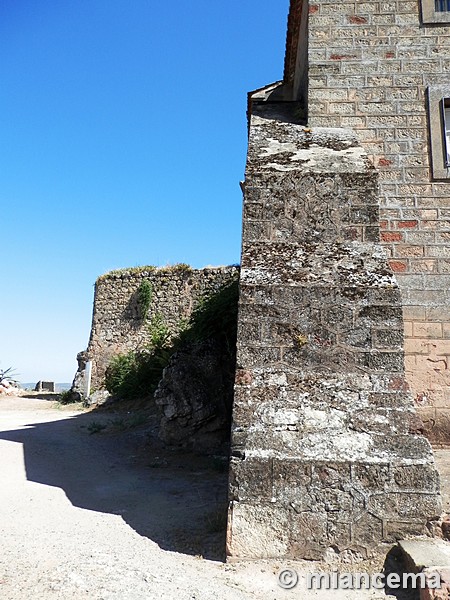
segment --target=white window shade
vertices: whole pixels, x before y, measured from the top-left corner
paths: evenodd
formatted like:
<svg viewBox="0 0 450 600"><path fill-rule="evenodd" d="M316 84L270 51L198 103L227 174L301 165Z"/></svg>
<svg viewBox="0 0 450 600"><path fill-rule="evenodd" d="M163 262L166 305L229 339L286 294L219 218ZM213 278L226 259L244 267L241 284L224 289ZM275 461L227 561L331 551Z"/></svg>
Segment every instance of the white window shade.
<svg viewBox="0 0 450 600"><path fill-rule="evenodd" d="M450 166L450 98L443 98L442 103L442 112L444 143L444 158L445 166L448 167Z"/></svg>
<svg viewBox="0 0 450 600"><path fill-rule="evenodd" d="M431 86L428 89L428 115L430 139L431 163L432 175L433 179L450 180L450 83L449 85Z"/></svg>

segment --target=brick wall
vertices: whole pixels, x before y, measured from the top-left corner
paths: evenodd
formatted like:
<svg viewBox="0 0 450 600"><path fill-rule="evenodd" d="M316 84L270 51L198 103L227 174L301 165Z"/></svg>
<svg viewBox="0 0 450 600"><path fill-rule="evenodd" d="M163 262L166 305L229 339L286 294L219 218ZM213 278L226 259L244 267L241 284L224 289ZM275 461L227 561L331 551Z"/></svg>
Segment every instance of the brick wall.
<svg viewBox="0 0 450 600"><path fill-rule="evenodd" d="M450 443L450 182L431 182L430 169L426 94L427 86L449 83L450 69L450 26L421 26L418 1L393 0L368 2L344 0L333 2L317 0L309 4L309 91L308 106L310 126L348 127L353 129L379 171L381 192L381 238L402 291L405 323L407 377L423 417L428 435L435 441Z"/></svg>

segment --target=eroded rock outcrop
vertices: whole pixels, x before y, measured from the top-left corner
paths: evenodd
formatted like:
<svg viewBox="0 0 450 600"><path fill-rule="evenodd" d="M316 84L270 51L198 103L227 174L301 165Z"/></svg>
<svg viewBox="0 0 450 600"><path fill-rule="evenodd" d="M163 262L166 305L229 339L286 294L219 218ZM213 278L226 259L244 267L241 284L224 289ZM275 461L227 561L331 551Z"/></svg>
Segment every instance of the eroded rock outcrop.
<svg viewBox="0 0 450 600"><path fill-rule="evenodd" d="M234 359L215 338L203 341L190 343L175 353L164 371L162 379L154 395L155 401L162 409L160 436L166 443L178 445L200 452L220 452L229 448L231 412L233 393L234 371Z"/></svg>

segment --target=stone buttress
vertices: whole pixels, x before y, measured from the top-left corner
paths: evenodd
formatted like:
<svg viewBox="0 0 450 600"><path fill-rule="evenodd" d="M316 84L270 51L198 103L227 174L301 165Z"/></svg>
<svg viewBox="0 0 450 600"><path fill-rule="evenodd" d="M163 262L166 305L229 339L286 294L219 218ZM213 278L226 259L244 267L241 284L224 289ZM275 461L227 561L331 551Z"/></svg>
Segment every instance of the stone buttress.
<svg viewBox="0 0 450 600"><path fill-rule="evenodd" d="M228 543L229 558L286 557L320 560L331 548L336 552L351 551L366 556L380 543L426 532L426 523L441 512L438 476L429 442L421 434L404 377L402 304L399 289L379 242L378 175L352 133L342 129L308 129L258 108L251 117L248 160L246 169L237 366L233 418Z"/></svg>

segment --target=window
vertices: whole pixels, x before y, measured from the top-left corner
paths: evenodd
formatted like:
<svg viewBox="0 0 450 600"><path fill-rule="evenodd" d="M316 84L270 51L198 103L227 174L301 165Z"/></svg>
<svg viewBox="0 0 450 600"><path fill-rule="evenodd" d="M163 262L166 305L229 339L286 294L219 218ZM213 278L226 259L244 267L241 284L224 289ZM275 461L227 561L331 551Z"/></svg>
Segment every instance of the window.
<svg viewBox="0 0 450 600"><path fill-rule="evenodd" d="M449 12L450 10L450 0L435 0L435 12Z"/></svg>
<svg viewBox="0 0 450 600"><path fill-rule="evenodd" d="M442 98L441 105L441 113L443 134L444 138L443 142L444 148L444 161L445 167L450 168L450 98Z"/></svg>
<svg viewBox="0 0 450 600"><path fill-rule="evenodd" d="M430 136L431 158L432 175L434 179L450 179L450 84L443 86L430 86L428 89L428 111Z"/></svg>
<svg viewBox="0 0 450 600"><path fill-rule="evenodd" d="M424 24L443 23L450 23L450 0L421 0L422 12L422 20Z"/></svg>

